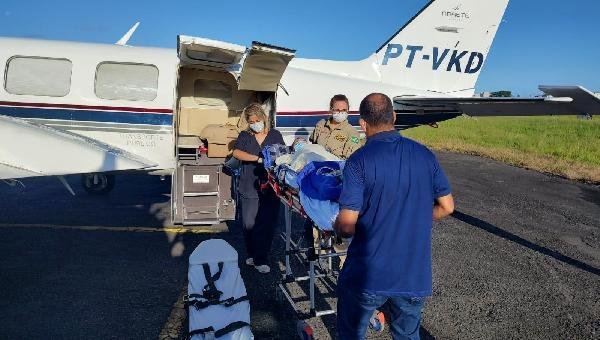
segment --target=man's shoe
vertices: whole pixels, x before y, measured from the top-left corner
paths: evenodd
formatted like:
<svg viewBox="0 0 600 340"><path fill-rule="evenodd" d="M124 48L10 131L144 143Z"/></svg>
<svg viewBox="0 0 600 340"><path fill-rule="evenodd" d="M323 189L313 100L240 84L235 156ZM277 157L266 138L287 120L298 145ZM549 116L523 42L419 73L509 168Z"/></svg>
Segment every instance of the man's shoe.
<svg viewBox="0 0 600 340"><path fill-rule="evenodd" d="M370 328L377 332L383 332L385 329L385 317L383 312L376 310L375 310L369 321L369 324Z"/></svg>
<svg viewBox="0 0 600 340"><path fill-rule="evenodd" d="M249 257L251 258L247 258L245 261L246 265L253 266L254 266L254 262L253 258Z"/></svg>
<svg viewBox="0 0 600 340"><path fill-rule="evenodd" d="M267 265L260 265L255 267L258 271L260 273L265 274L270 272L270 267Z"/></svg>

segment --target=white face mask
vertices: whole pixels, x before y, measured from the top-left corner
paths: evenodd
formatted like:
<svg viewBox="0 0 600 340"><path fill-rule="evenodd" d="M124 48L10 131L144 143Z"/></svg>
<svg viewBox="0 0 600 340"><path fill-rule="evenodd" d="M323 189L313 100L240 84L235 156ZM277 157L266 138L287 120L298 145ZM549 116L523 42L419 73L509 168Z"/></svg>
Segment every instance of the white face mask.
<svg viewBox="0 0 600 340"><path fill-rule="evenodd" d="M259 121L251 124L249 124L250 129L254 131L255 133L259 133L263 131L264 127L264 123L263 121Z"/></svg>
<svg viewBox="0 0 600 340"><path fill-rule="evenodd" d="M334 112L332 116L334 121L337 123L340 123L346 120L348 115L348 112L344 112Z"/></svg>

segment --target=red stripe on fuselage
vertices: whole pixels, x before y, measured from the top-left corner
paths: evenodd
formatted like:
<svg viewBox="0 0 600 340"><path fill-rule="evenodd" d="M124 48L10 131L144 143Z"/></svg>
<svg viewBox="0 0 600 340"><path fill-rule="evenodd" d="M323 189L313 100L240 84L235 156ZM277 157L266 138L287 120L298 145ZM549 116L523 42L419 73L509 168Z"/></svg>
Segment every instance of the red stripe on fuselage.
<svg viewBox="0 0 600 340"><path fill-rule="evenodd" d="M11 102L4 101L0 101L0 106L27 107L52 108L81 109L79 110L91 110L131 112L141 112L169 114L174 112L170 109L141 108L131 107L123 107L101 106L76 105L72 104L62 104L40 103Z"/></svg>

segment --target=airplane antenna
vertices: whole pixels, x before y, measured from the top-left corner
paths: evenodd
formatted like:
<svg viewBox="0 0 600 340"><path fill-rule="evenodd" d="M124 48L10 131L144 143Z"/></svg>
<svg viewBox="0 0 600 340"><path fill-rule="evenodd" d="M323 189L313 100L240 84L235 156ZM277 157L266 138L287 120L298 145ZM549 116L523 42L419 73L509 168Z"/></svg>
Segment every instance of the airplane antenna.
<svg viewBox="0 0 600 340"><path fill-rule="evenodd" d="M141 22L136 22L129 30L126 34L117 41L116 44L117 45L125 46L131 37L138 27L140 23Z"/></svg>

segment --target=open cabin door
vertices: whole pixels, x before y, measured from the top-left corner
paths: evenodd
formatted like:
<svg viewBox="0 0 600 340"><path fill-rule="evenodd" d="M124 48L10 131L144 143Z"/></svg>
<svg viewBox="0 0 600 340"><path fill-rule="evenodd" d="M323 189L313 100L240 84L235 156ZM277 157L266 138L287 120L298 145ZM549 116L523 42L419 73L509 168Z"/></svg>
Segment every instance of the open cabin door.
<svg viewBox="0 0 600 340"><path fill-rule="evenodd" d="M178 38L178 54L181 66L194 66L212 69L226 70L227 71L232 70L238 65L244 54L246 49L244 46L217 41L203 38L179 35Z"/></svg>
<svg viewBox="0 0 600 340"><path fill-rule="evenodd" d="M178 54L181 62L181 66L198 67L210 70L219 70L229 72L234 75L238 82L238 89L256 91L275 92L282 76L289 63L294 56L295 50L279 47L254 41L249 48L238 45L196 37L178 36Z"/></svg>
<svg viewBox="0 0 600 340"><path fill-rule="evenodd" d="M243 90L248 90L272 92L276 92L279 83L288 64L294 56L295 51L288 49L265 44L257 42L253 42L246 55L239 79L238 89Z"/></svg>
<svg viewBox="0 0 600 340"><path fill-rule="evenodd" d="M222 103L220 109L197 109L208 114L194 116L195 122L215 124L221 111L224 115L221 124L231 123L232 113L236 113L235 120L250 97L255 101L266 96L272 99L269 104L275 109L275 94L281 78L296 51L256 42L249 47L196 37L178 36L179 76L179 83L194 84L194 96L198 93L213 95L221 91L231 96L228 100L217 98L193 98L192 102L213 103ZM229 171L224 165L227 154L211 155L211 143L203 144L204 136L199 132L181 131L177 128L177 168L173 176L172 195L172 214L174 223L189 225L210 225L229 220L234 220L236 216L236 203L234 199L236 195L235 178L232 178L233 171ZM185 101L178 85L178 122L189 113L189 107L183 110L180 104ZM195 74L210 74L214 80L207 81L188 78ZM212 87L199 92L198 85L210 83ZM208 145L208 152L202 154L199 150ZM240 98L245 98L241 107L237 106Z"/></svg>

